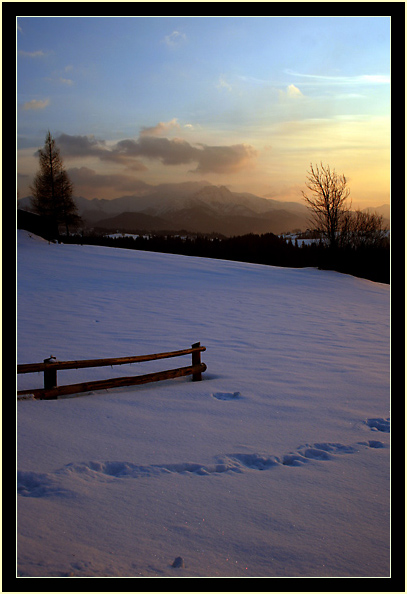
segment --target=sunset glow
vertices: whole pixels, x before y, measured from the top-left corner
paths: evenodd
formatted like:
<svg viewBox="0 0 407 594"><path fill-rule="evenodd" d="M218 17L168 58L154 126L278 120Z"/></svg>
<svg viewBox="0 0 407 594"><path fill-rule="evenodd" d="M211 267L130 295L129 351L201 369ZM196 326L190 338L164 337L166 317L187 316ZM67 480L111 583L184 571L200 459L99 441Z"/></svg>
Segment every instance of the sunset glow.
<svg viewBox="0 0 407 594"><path fill-rule="evenodd" d="M17 53L18 187L20 199L30 193L29 186L39 164L34 152L42 146L48 129L56 139L76 195L109 199L136 193L138 181L153 184L199 180L276 199L300 201L309 162L326 162L347 177L354 207L379 206L390 201L390 17L17 17Z"/></svg>

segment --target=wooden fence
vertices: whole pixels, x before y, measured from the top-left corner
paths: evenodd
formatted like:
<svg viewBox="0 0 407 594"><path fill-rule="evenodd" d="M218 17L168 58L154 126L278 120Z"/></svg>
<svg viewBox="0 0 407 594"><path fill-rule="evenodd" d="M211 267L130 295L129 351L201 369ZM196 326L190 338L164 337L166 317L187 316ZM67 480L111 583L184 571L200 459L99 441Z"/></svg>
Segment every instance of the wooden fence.
<svg viewBox="0 0 407 594"><path fill-rule="evenodd" d="M201 352L207 350L197 342L187 349L148 355L100 359L69 361L58 361L54 358L45 359L43 363L31 364L17 364L17 374L40 372L44 372L44 388L18 391L16 396L22 399L30 395L37 399L55 399L59 396L104 389L142 384L191 375L193 381L201 381L203 372L208 368L201 361ZM92 381L60 386L57 385L57 371L59 370L128 364L182 356L192 354L192 366L183 367L139 376L128 376L96 381Z"/></svg>

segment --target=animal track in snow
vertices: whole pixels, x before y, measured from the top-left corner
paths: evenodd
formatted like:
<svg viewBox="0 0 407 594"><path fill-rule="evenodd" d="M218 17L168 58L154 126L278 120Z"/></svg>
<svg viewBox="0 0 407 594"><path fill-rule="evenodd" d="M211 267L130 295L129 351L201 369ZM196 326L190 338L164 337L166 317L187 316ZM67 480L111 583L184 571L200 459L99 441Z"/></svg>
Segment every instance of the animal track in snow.
<svg viewBox="0 0 407 594"><path fill-rule="evenodd" d="M310 463L320 462L332 460L337 456L357 453L363 447L378 449L387 447L382 442L375 440L370 440L351 445L325 442L301 445L296 451L279 457L255 453L235 453L218 457L216 463L207 465L195 463L177 463L157 465L137 465L129 462L119 461L95 461L69 464L54 473L41 473L18 471L18 479L17 490L19 495L29 497L73 497L74 493L61 486L60 482L63 477L80 475L86 480L103 480L132 479L155 477L167 474L176 474L200 476L218 475L226 473L243 473L249 471L266 471L278 466L298 467Z"/></svg>
<svg viewBox="0 0 407 594"><path fill-rule="evenodd" d="M376 431L386 432L389 433L390 431L390 418L385 419L381 418L373 418L371 419L367 419L365 422L367 426L371 428L371 430Z"/></svg>

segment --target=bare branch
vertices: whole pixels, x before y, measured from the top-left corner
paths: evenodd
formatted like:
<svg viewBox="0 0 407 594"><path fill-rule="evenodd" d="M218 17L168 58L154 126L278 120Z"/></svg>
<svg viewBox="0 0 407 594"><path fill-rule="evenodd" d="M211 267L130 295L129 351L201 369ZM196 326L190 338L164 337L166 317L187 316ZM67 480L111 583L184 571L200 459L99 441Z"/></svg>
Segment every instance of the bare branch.
<svg viewBox="0 0 407 594"><path fill-rule="evenodd" d="M331 247L336 247L338 243L338 236L341 223L349 209L346 203L351 191L347 188L347 181L345 175L339 175L328 166L324 166L322 163L318 166L311 163L310 169L307 173L306 181L305 185L311 193L302 192L303 197L311 213L312 220L319 232L323 234L328 241Z"/></svg>

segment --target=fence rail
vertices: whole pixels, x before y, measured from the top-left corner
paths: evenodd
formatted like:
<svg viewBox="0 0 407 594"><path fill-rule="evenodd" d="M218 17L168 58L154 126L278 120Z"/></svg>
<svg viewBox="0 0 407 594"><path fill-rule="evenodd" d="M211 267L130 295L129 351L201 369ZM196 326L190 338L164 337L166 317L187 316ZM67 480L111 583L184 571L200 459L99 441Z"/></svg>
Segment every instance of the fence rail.
<svg viewBox="0 0 407 594"><path fill-rule="evenodd" d="M45 359L43 363L17 364L17 374L22 374L40 372L44 372L44 388L37 388L30 390L21 390L17 392L17 397L22 399L30 394L36 399L56 399L58 396L111 388L142 384L191 375L193 381L201 381L203 372L208 368L201 361L201 353L207 349L198 342L193 344L191 348L175 351L146 355L115 358L95 359L71 361L58 361L54 358ZM192 354L192 365L190 366L137 376L130 376L72 384L61 386L57 386L57 371L62 370L128 364L182 356Z"/></svg>

